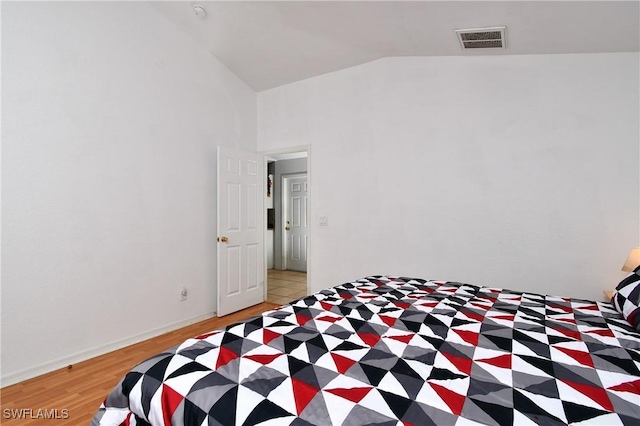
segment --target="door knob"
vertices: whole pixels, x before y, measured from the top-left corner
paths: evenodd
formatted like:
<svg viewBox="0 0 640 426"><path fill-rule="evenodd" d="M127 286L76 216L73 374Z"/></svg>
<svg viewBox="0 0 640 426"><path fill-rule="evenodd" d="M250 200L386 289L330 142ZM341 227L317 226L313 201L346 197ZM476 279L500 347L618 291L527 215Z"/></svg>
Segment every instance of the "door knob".
<svg viewBox="0 0 640 426"><path fill-rule="evenodd" d="M290 229L289 225L288 227L287 225L285 228L286 231L289 231Z"/></svg>
<svg viewBox="0 0 640 426"><path fill-rule="evenodd" d="M218 237L217 240L218 242L222 242L224 243L228 242L228 237L224 236L220 237Z"/></svg>

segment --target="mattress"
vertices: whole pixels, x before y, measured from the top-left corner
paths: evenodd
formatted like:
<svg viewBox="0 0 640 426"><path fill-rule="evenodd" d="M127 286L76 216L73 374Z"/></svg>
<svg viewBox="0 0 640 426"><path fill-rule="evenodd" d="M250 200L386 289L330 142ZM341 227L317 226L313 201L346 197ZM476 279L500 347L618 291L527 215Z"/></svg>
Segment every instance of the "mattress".
<svg viewBox="0 0 640 426"><path fill-rule="evenodd" d="M324 290L257 317L190 339L133 367L107 397L92 421L93 425L459 425L563 424L638 425L640 417L640 336L608 303L529 293L459 283L400 277L372 276Z"/></svg>

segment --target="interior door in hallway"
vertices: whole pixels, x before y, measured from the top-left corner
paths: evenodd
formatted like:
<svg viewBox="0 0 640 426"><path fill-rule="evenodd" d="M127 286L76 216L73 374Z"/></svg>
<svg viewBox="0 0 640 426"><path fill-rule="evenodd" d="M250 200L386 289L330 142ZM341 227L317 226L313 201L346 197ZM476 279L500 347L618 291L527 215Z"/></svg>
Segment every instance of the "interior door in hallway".
<svg viewBox="0 0 640 426"><path fill-rule="evenodd" d="M291 270L306 272L307 268L307 233L308 219L307 215L308 195L308 183L306 175L287 176L283 180L285 208L284 209L284 233L286 269Z"/></svg>

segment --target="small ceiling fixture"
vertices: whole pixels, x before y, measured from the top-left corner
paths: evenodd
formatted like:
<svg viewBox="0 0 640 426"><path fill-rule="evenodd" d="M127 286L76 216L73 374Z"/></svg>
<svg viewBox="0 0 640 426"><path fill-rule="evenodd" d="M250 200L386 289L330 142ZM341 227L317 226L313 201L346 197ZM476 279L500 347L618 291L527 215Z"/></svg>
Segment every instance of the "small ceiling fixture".
<svg viewBox="0 0 640 426"><path fill-rule="evenodd" d="M196 16L197 17L201 19L205 19L207 15L207 11L202 6L198 5L194 5L193 8L194 12Z"/></svg>
<svg viewBox="0 0 640 426"><path fill-rule="evenodd" d="M472 49L499 48L506 49L506 26L500 26L498 27L479 28L469 29L463 29L455 30L463 50Z"/></svg>

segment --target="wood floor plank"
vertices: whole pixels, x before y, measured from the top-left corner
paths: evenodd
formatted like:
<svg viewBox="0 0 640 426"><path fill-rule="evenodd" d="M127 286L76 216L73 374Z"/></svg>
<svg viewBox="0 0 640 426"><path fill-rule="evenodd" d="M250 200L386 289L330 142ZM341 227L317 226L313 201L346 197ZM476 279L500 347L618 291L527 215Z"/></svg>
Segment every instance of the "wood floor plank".
<svg viewBox="0 0 640 426"><path fill-rule="evenodd" d="M273 303L266 302L220 318L211 318L101 356L74 365L70 368L65 368L10 386L0 389L0 423L4 426L87 425L109 392L126 373L137 364L150 357L182 342L188 338L209 332L260 314L279 306ZM68 418L64 419L6 418L12 409L31 409L34 417L39 409L57 409L60 416L63 409L68 410Z"/></svg>

